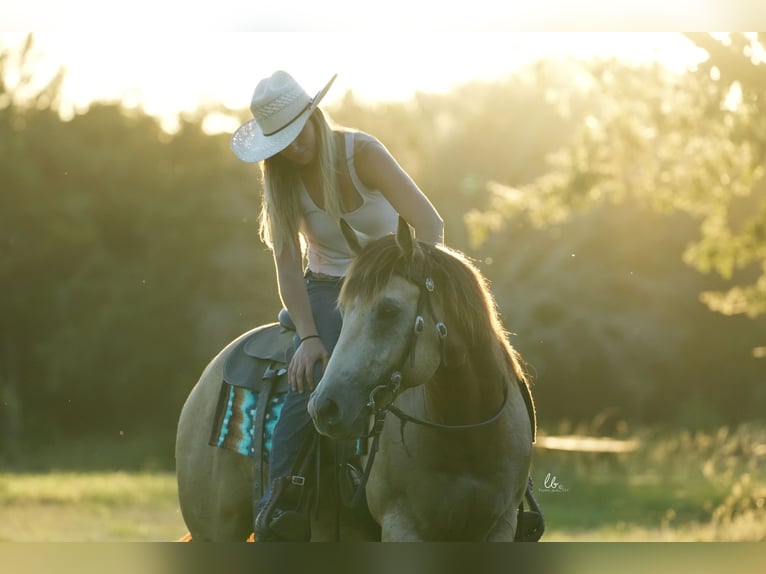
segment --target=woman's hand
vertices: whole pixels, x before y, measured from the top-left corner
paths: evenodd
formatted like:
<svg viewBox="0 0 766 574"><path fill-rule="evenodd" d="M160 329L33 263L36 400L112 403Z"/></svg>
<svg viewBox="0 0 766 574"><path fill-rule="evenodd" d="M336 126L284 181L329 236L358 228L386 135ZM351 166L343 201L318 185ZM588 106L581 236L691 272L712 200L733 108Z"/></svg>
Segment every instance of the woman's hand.
<svg viewBox="0 0 766 574"><path fill-rule="evenodd" d="M312 391L318 381L314 381L314 367L319 360L322 363L320 372L323 373L329 359L329 356L320 338L316 337L311 337L304 340L298 347L292 359L288 368L288 381L292 391L302 393L305 391Z"/></svg>

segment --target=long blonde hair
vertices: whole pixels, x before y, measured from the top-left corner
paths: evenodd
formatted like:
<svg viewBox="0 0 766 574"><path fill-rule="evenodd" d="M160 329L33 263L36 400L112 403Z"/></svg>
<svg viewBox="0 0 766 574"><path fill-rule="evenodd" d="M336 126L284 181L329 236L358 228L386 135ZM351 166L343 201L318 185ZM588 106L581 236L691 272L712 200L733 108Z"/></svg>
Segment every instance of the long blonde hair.
<svg viewBox="0 0 766 574"><path fill-rule="evenodd" d="M277 154L261 162L262 190L262 200L259 221L259 235L262 241L276 253L283 248L292 246L294 241L300 236L300 224L301 218L300 191L302 184L298 171L292 163ZM319 163L320 179L325 211L334 221L339 221L342 208L342 201L338 183L338 176L336 162L337 148L334 136L334 126L329 118L318 107L309 119L313 124L316 131L317 159Z"/></svg>

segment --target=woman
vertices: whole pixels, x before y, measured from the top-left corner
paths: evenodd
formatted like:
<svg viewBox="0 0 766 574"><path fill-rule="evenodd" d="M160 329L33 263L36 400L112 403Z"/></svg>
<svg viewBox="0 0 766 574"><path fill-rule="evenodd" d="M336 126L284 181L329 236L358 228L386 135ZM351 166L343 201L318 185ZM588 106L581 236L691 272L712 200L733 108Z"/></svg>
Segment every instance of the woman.
<svg viewBox="0 0 766 574"><path fill-rule="evenodd" d="M443 243L443 222L434 206L378 140L367 134L335 127L317 106L329 89L335 77L312 99L288 72L278 71L259 82L252 97L251 110L254 118L240 127L231 138L232 150L244 162L260 162L263 184L260 237L273 253L280 297L297 329L297 347L288 368L289 391L274 432L270 457L269 487L279 478L290 474L301 447L312 429L307 409L309 394L316 386L340 333L341 319L336 304L342 280L354 256L340 230L339 220L343 216L363 243L395 231L399 214L412 225L419 240L434 243ZM259 506L273 507L269 488ZM271 523L273 527L280 513L276 513Z"/></svg>

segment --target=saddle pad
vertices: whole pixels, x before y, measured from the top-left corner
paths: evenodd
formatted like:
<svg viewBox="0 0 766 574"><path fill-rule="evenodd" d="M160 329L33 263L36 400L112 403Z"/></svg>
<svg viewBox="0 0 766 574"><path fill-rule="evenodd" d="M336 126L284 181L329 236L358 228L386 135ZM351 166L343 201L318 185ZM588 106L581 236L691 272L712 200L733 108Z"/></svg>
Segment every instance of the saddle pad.
<svg viewBox="0 0 766 574"><path fill-rule="evenodd" d="M258 395L248 388L234 386L224 382L222 386L213 427L211 431L210 445L232 451L251 458L255 453L254 435L254 425L258 404ZM273 432L279 417L286 393L278 393L271 397L267 406L268 410L265 416L263 436L263 461L268 463L268 455L270 451Z"/></svg>

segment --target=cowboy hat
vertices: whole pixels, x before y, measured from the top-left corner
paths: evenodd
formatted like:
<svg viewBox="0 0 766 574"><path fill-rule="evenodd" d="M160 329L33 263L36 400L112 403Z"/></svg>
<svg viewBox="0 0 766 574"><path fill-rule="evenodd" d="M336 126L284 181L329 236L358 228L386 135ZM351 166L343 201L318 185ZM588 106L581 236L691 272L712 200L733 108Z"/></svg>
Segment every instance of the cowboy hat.
<svg viewBox="0 0 766 574"><path fill-rule="evenodd" d="M276 71L271 76L260 81L256 87L252 97L250 108L254 118L241 126L233 133L231 140L231 148L240 160L250 163L257 162L275 155L286 148L300 133L310 116L329 89L337 74L332 77L322 90L312 99L289 73L282 71Z"/></svg>

